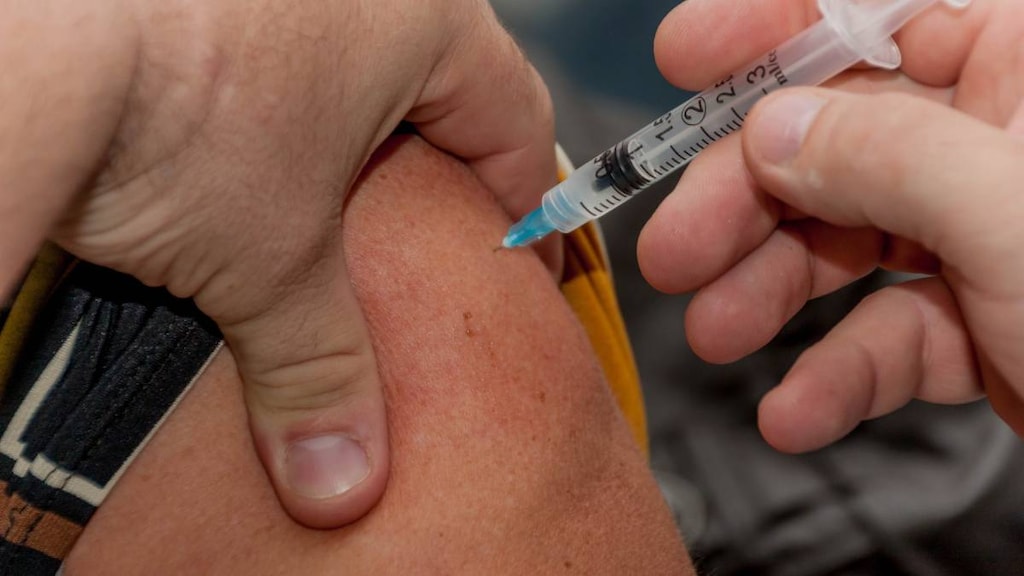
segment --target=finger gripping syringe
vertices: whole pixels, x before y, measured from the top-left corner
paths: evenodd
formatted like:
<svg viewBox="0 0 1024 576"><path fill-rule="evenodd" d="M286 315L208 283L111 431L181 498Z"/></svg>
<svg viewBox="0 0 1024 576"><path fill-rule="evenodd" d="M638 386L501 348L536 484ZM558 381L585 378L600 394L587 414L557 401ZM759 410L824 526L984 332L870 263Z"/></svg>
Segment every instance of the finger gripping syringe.
<svg viewBox="0 0 1024 576"><path fill-rule="evenodd" d="M786 86L818 85L860 61L887 69L897 69L901 62L900 51L891 37L904 24L939 0L817 0L822 19L811 27L677 107L584 165L543 196L542 205L512 226L503 242L504 247L525 246L555 231L568 232L615 209L636 194L683 167L714 142L740 129L749 112L756 102L773 91ZM958 9L966 6L971 0L943 0Z"/></svg>

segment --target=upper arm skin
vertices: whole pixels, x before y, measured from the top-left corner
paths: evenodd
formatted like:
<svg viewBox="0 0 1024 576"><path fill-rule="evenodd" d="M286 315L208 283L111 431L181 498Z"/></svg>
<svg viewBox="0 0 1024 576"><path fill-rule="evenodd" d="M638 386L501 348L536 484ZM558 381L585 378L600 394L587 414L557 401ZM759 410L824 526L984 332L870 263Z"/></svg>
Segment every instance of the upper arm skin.
<svg viewBox="0 0 1024 576"><path fill-rule="evenodd" d="M343 234L348 265L370 327L387 398L392 450L391 478L383 500L365 518L342 530L316 531L296 525L280 507L252 448L238 379L230 354L221 354L152 439L87 526L65 566L66 574L533 574L678 574L692 571L660 493L613 402L585 336L544 266L529 250L493 252L509 222L465 167L411 137L400 137L376 158L345 209Z"/></svg>

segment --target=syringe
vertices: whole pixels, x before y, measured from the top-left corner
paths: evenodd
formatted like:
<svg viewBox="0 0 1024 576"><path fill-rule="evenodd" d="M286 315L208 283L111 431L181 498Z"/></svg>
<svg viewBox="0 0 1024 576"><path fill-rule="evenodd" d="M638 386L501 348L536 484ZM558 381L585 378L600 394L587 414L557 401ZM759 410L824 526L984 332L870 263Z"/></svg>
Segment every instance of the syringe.
<svg viewBox="0 0 1024 576"><path fill-rule="evenodd" d="M512 226L502 244L506 248L528 245L555 231L568 232L615 209L636 194L683 167L714 142L739 129L755 103L771 92L785 86L820 84L860 61L887 69L899 68L901 54L891 35L938 0L818 0L821 20L760 58L730 75L593 159L543 196L542 205ZM965 7L971 0L943 0L957 9Z"/></svg>

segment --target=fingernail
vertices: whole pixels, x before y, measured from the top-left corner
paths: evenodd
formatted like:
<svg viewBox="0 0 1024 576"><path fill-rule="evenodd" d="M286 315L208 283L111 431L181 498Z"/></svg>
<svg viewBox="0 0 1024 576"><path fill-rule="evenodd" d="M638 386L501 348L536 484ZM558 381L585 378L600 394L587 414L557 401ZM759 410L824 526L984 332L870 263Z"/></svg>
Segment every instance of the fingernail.
<svg viewBox="0 0 1024 576"><path fill-rule="evenodd" d="M301 440L292 444L287 450L285 460L285 467L287 482L294 491L307 498L324 499L339 495L353 488L369 475L369 465L367 455L360 444L345 436L334 435L315 437Z"/></svg>
<svg viewBox="0 0 1024 576"><path fill-rule="evenodd" d="M759 115L759 119L751 128L752 142L765 161L778 165L786 164L797 154L813 121L827 100L809 94L796 93L782 95L768 101Z"/></svg>

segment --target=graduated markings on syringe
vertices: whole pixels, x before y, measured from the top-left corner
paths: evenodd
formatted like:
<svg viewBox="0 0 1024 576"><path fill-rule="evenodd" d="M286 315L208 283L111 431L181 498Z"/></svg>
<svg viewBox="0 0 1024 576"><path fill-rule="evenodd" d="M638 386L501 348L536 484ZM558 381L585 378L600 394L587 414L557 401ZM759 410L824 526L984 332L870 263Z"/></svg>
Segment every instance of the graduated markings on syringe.
<svg viewBox="0 0 1024 576"><path fill-rule="evenodd" d="M765 55L764 62L755 63L745 74L744 81L760 90L739 95L747 106L741 111L731 104L727 109L733 116L710 130L703 125L710 110L706 98L713 98L716 108L724 106L738 96L734 83L735 73L715 84L711 90L696 96L653 122L625 142L629 142L628 156L634 168L651 182L661 179L687 163L715 142L741 129L750 109L756 102L776 88L785 86L789 82L774 50ZM649 135L654 128L661 129L652 135L661 143L666 143L673 154L656 166L650 166L644 159L644 144L636 139L641 135ZM591 216L597 218L630 198L636 190L613 188L612 193L599 203L591 205L580 201L579 206ZM687 148L681 149L669 141L671 135L679 126L672 121L676 116L687 129L699 129L703 137L691 143ZM611 164L605 164L596 171L595 176L602 180L608 178L607 168ZM756 86L770 76L775 80L775 86ZM595 158L595 163L601 162L606 156Z"/></svg>
<svg viewBox="0 0 1024 576"><path fill-rule="evenodd" d="M684 150L679 150L673 143L668 146L675 155L652 169L641 163L639 167L651 180L657 179L670 173L679 167L687 163L713 143L741 129L749 110L740 113L734 106L728 107L734 118L715 127L709 132L707 128L701 125L706 118L708 105L704 96L697 96L678 109L671 112L654 122L651 126L658 126L665 123L670 125L654 135L662 143L675 128L670 122L673 115L678 113L681 120L685 125L699 128L704 137ZM745 79L748 84L755 85L769 75L774 78L778 88L789 83L785 73L777 61L776 51L768 52L766 64L758 64L748 71ZM714 89L727 88L713 95L717 104L722 105L736 97L736 90L733 84L735 75L733 74L714 85ZM641 143L638 148L631 150L631 159L644 148ZM761 85L760 90L763 96L772 92L766 87Z"/></svg>

